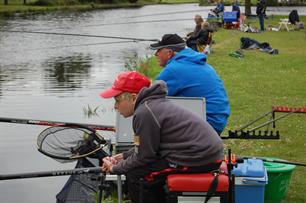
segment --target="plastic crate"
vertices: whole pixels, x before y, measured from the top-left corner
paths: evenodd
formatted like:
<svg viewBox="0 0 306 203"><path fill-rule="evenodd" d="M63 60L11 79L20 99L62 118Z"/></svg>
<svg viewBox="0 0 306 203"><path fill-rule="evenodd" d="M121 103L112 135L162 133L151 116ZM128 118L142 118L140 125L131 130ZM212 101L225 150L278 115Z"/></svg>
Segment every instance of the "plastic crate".
<svg viewBox="0 0 306 203"><path fill-rule="evenodd" d="M224 12L224 14L223 19L225 23L228 22L237 22L238 20L237 15L237 11L234 11L230 12Z"/></svg>
<svg viewBox="0 0 306 203"><path fill-rule="evenodd" d="M233 170L233 172L236 176L235 181L235 203L264 203L264 198L265 186L268 182L267 170L264 165L262 160L254 159L245 159L243 164L238 164L238 167Z"/></svg>

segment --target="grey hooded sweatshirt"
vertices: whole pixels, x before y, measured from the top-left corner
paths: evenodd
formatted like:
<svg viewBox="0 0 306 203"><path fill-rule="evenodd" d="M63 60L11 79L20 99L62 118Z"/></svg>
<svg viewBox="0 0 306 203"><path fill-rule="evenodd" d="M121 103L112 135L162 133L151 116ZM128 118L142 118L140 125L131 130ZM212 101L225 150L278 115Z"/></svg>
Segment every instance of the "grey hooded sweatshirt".
<svg viewBox="0 0 306 203"><path fill-rule="evenodd" d="M135 147L129 151L123 154L124 159L113 167L113 172L119 174L125 173L136 168L144 166L154 162L162 158L174 164L182 166L202 166L223 159L223 143L219 136L209 124L202 118L174 104L166 98L167 90L166 85L162 80L148 88L143 88L138 95L134 109L133 124L133 128L135 135Z"/></svg>

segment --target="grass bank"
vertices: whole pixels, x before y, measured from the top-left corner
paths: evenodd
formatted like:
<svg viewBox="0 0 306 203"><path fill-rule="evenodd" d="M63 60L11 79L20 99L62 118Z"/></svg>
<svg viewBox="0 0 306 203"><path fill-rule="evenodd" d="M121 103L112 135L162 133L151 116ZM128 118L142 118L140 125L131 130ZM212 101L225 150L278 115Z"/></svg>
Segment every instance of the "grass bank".
<svg viewBox="0 0 306 203"><path fill-rule="evenodd" d="M295 107L306 107L306 35L305 30L287 32L287 31L256 33L244 33L237 30L229 30L221 29L212 36L216 42L214 46L214 53L208 56L208 63L214 67L224 82L226 87L230 102L231 110L231 115L226 130L231 130L236 129L263 114L270 111L273 105L279 105ZM277 122L276 126L279 131L281 136L280 140L233 140L225 141L226 146L231 148L237 155L256 156L275 157L287 160L301 162L306 162L306 114L295 114ZM306 167L297 167L292 178L289 191L287 198L284 202L289 203L306 203ZM279 50L279 55L273 55L255 50L248 50L244 51L244 58L240 59L229 56L230 53L240 48L240 37L248 37L256 40L260 42L268 42L274 48ZM159 69L152 58L151 61L140 69L146 72L151 69L148 66L155 71L149 73L149 76L155 76ZM281 17L277 16L272 19L266 20L266 25L278 26L278 22ZM253 19L249 23L258 27L258 21ZM306 16L300 16L301 20L306 22ZM277 113L276 117L283 114Z"/></svg>
<svg viewBox="0 0 306 203"><path fill-rule="evenodd" d="M231 107L231 116L228 124L227 129L235 129L270 110L273 105L279 105L297 107L306 107L306 43L305 30L288 32L287 31L275 32L266 32L262 34L248 34L237 31L229 30L220 30L215 34L214 39L216 40L215 53L209 56L208 63L214 66L224 81L230 101ZM306 162L306 114L295 114L276 123L277 128L281 133L281 139L277 141L227 141L226 143L230 147L238 154L261 156L277 157L288 160L302 162ZM244 51L245 59L230 58L229 53L239 48L241 37L249 37L255 39L260 42L269 42L272 47L278 49L280 53L279 55L271 55L255 50ZM298 167L295 172L290 187L288 197L285 202L296 203L302 203L306 202L306 168ZM279 16L273 19L268 20L266 25L270 24L276 26L279 20ZM303 15L302 20L306 23L306 17Z"/></svg>

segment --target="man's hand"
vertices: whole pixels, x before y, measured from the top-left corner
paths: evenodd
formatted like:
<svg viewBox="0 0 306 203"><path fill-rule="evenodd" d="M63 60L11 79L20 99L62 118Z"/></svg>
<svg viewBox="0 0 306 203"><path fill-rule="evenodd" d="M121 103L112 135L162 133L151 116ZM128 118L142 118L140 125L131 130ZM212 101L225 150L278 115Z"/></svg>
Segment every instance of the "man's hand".
<svg viewBox="0 0 306 203"><path fill-rule="evenodd" d="M114 161L114 164L116 164L122 160L123 160L123 154L121 153L116 155L112 157L111 158L115 159L112 161ZM113 162L112 162L112 163L113 163Z"/></svg>
<svg viewBox="0 0 306 203"><path fill-rule="evenodd" d="M107 157L103 158L103 162L102 169L104 172L112 172L113 166L117 165L122 159L123 161L123 154L121 153L111 157Z"/></svg>
<svg viewBox="0 0 306 203"><path fill-rule="evenodd" d="M113 165L114 165L111 160L112 157L105 157L104 159L103 157L103 161L102 170L105 172L112 172Z"/></svg>

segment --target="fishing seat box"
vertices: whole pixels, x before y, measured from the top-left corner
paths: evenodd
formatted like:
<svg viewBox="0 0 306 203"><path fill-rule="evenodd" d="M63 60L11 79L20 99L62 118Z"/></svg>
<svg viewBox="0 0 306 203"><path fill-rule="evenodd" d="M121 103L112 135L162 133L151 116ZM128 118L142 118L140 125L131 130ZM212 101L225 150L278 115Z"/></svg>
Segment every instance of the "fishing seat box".
<svg viewBox="0 0 306 203"><path fill-rule="evenodd" d="M224 22L224 23L237 22L238 20L237 15L237 11L233 11L231 12L224 12L223 18Z"/></svg>
<svg viewBox="0 0 306 203"><path fill-rule="evenodd" d="M167 177L166 184L166 188L168 195L168 203L178 203L182 202L195 203L203 203L205 199L207 193L214 178L213 173L198 173L196 174L172 174ZM218 184L214 194L208 202L209 203L226 203L228 199L229 180L227 174L227 165L223 162L219 170L226 172L224 173L220 173L218 179Z"/></svg>
<svg viewBox="0 0 306 203"><path fill-rule="evenodd" d="M235 174L235 203L264 203L264 196L265 186L268 182L267 170L264 165L262 160L256 159L244 159L244 162L239 164L233 171L233 174Z"/></svg>

